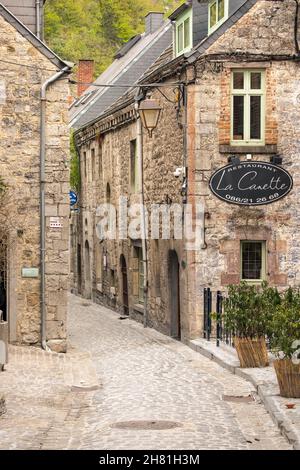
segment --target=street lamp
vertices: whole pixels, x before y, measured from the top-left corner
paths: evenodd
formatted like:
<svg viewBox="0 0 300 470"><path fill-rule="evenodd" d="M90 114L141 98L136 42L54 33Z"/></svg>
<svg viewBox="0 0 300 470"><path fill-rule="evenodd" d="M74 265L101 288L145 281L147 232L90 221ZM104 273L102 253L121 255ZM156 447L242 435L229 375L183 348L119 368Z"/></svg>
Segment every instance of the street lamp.
<svg viewBox="0 0 300 470"><path fill-rule="evenodd" d="M139 107L139 112L143 126L143 127L147 129L149 134L150 138L152 137L153 130L157 127L160 116L162 109L159 104L158 100L152 99L147 99L142 101Z"/></svg>

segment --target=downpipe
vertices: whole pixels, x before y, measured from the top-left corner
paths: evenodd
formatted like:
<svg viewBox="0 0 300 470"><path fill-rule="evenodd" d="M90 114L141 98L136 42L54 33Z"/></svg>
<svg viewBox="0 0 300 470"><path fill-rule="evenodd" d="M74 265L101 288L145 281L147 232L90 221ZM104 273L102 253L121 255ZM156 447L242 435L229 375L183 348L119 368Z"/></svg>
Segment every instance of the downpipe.
<svg viewBox="0 0 300 470"><path fill-rule="evenodd" d="M46 231L45 208L45 192L46 174L45 170L46 154L46 109L47 93L48 87L59 79L65 74L70 71L70 67L65 67L47 80L44 83L41 88L41 111L40 134L40 249L41 289L40 293L41 299L41 340L42 348L46 351L51 351L46 342L46 305L45 294L46 290L45 267L46 241Z"/></svg>
<svg viewBox="0 0 300 470"><path fill-rule="evenodd" d="M36 35L38 39L41 39L41 0L36 0Z"/></svg>
<svg viewBox="0 0 300 470"><path fill-rule="evenodd" d="M145 215L145 209L144 202L145 204L144 191L143 150L143 134L141 118L138 116L138 112L140 97L137 96L135 102L135 106L137 114L137 154L139 165L139 176L140 192L141 218L141 224L142 246L143 263L144 271L144 308L143 323L145 329L148 325L148 265L147 242L146 224Z"/></svg>

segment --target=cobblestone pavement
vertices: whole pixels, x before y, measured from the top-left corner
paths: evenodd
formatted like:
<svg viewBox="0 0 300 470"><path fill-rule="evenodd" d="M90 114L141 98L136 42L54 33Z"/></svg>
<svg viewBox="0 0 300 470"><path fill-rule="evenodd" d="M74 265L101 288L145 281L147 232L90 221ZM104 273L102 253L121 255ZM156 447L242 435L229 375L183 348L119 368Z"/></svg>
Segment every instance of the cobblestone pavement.
<svg viewBox="0 0 300 470"><path fill-rule="evenodd" d="M72 296L69 323L71 348L67 355L49 354L36 349L11 348L10 362L5 373L0 374L0 390L6 394L7 413L0 418L0 449L11 449L173 449L291 449L258 400L248 403L235 403L224 401L222 395L247 396L254 392L250 384L223 369L182 344L127 319L122 321L116 313ZM150 422L173 421L180 427L164 430L136 429L135 423L124 429L116 428L117 423L128 422Z"/></svg>

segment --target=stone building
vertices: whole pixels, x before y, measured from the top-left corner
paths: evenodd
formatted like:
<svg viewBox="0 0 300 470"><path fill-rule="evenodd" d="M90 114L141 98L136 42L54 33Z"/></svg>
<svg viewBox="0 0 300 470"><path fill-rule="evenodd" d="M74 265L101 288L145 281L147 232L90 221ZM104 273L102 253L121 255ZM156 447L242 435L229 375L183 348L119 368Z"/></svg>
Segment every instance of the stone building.
<svg viewBox="0 0 300 470"><path fill-rule="evenodd" d="M69 170L68 85L67 75L70 71L70 66L58 57L5 7L4 3L24 20L19 3L7 1L0 4L0 31L1 35L0 58L1 67L0 78L0 159L1 183L6 187L5 206L0 208L1 219L0 266L1 308L9 325L9 338L12 343L25 344L42 344L58 351L66 351L67 294L69 286ZM30 9L32 2L22 1L22 10ZM31 20L26 24L31 27Z"/></svg>
<svg viewBox="0 0 300 470"><path fill-rule="evenodd" d="M147 324L180 339L194 338L203 334L203 288L210 287L214 293L242 280L259 284L263 279L281 288L300 283L298 234L299 208L297 193L299 185L299 98L300 94L299 63L298 7L293 0L208 0L186 2L170 16L173 26L173 43L140 80L140 95L135 90L125 95L101 116L77 130L76 140L81 162L82 189L81 194L81 213L76 245L79 249L73 259L76 273L75 284L83 295L112 306L142 321L145 311L142 304L147 299ZM192 206L192 221L200 225L202 236L193 247L185 240L175 240L173 234L166 240L149 238L146 242L148 290L146 297L142 286L145 275L142 241L133 239L104 240L96 234L97 208L103 201L118 205L119 196L127 196L129 203L139 199L142 192L148 210L153 203L173 202ZM151 139L144 130L142 149L143 157L143 191L136 187L136 147L140 142L136 102L146 98L145 88L159 102L162 112ZM227 185L227 201L218 197L211 190L210 179L215 172L229 164L232 172L243 171L248 163L248 192L259 190L264 194L255 200L236 198L232 188ZM290 173L294 183L293 190L282 195L273 190L285 187L276 176L271 183L263 178L266 170L278 175ZM174 172L182 167L182 177L174 178ZM269 187L274 192L266 196ZM260 187L255 181L261 178ZM261 166L255 162L267 162Z"/></svg>

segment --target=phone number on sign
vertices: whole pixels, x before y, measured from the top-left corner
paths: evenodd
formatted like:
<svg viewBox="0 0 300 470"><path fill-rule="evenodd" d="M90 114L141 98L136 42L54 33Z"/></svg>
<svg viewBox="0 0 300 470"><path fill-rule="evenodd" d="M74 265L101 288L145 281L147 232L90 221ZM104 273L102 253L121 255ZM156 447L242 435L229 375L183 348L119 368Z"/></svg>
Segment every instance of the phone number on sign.
<svg viewBox="0 0 300 470"><path fill-rule="evenodd" d="M267 197L263 197L252 199L254 198L242 198L227 194L225 198L227 201L236 203L241 204L250 204L248 205L255 204L263 204L269 202L274 201L279 198L280 198L280 194L278 192Z"/></svg>

